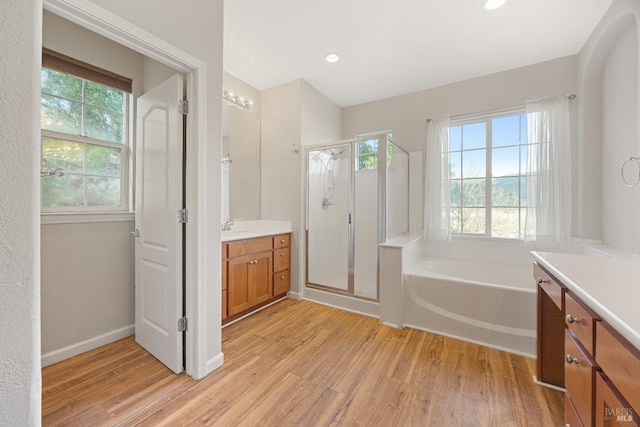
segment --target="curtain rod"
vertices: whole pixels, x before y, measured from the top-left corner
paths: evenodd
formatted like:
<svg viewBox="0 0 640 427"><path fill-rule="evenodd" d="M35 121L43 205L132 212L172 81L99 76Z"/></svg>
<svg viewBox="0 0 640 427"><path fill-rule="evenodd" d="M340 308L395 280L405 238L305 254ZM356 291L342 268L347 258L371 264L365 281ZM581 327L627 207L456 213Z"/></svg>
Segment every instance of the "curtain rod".
<svg viewBox="0 0 640 427"><path fill-rule="evenodd" d="M502 108L498 109L490 110L482 112L461 114L462 115L454 116L454 118L461 118L466 116L483 115L498 112L511 110L517 108L518 108L518 106L514 106L512 107ZM576 94L574 94L567 95L568 100L572 100L576 98ZM429 123L433 120L431 118L427 118L425 123Z"/></svg>

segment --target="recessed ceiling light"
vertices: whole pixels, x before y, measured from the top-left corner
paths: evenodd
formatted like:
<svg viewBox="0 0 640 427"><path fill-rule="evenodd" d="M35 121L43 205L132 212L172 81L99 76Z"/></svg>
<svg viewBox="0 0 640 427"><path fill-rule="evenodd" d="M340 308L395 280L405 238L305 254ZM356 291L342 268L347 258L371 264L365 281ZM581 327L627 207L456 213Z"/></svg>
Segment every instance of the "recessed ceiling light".
<svg viewBox="0 0 640 427"><path fill-rule="evenodd" d="M340 60L340 56L336 53L329 53L325 56L325 60L330 63L335 63L339 61Z"/></svg>
<svg viewBox="0 0 640 427"><path fill-rule="evenodd" d="M482 4L483 8L487 10L493 10L497 9L502 6L506 3L506 0L484 0Z"/></svg>

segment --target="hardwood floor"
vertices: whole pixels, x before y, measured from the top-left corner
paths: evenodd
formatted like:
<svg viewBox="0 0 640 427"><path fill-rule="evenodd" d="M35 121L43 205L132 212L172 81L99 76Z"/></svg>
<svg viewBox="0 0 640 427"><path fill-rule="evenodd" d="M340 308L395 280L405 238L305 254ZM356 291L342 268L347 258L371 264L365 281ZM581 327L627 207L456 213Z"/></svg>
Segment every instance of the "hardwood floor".
<svg viewBox="0 0 640 427"><path fill-rule="evenodd" d="M533 384L534 360L408 328L400 330L381 325L378 320L303 301L285 300L223 330L224 367L198 382L185 375L175 375L137 345L130 337L43 369L43 425L111 426L115 425L182 426L214 425L227 426L324 426L328 425L369 426L544 426L563 425L563 393Z"/></svg>

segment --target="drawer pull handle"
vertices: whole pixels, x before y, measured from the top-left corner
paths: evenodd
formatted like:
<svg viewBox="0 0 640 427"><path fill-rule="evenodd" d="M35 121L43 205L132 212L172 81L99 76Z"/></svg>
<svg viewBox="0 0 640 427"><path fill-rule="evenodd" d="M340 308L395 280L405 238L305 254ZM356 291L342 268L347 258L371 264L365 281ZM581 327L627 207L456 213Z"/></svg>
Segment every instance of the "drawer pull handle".
<svg viewBox="0 0 640 427"><path fill-rule="evenodd" d="M285 255L285 253L281 253L281 257L284 257Z"/></svg>
<svg viewBox="0 0 640 427"><path fill-rule="evenodd" d="M280 243L283 243L284 245L285 241L283 238L281 241L280 239Z"/></svg>
<svg viewBox="0 0 640 427"><path fill-rule="evenodd" d="M549 281L541 278L538 278L537 283L539 285L546 283L549 283Z"/></svg>
<svg viewBox="0 0 640 427"><path fill-rule="evenodd" d="M580 323L580 318L574 317L570 314L567 314L566 317L566 322L570 324L575 323Z"/></svg>
<svg viewBox="0 0 640 427"><path fill-rule="evenodd" d="M250 264L257 264L258 262L258 260L253 260L248 263Z"/></svg>
<svg viewBox="0 0 640 427"><path fill-rule="evenodd" d="M285 276L281 276L281 278L280 276L281 280L285 280Z"/></svg>
<svg viewBox="0 0 640 427"><path fill-rule="evenodd" d="M573 357L569 354L566 355L566 360L568 364L572 364L573 363L578 364L579 362L578 358Z"/></svg>

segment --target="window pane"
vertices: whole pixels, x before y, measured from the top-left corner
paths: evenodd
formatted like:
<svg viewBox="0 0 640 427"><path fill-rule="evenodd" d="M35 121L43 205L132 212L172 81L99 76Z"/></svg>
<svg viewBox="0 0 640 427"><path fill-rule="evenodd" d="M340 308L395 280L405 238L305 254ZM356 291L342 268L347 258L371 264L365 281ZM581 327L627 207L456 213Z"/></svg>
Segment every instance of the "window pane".
<svg viewBox="0 0 640 427"><path fill-rule="evenodd" d="M520 177L520 204L521 206L525 207L527 206L526 189L527 181L527 177L528 176L524 175Z"/></svg>
<svg viewBox="0 0 640 427"><path fill-rule="evenodd" d="M486 176L486 149L476 150L462 152L462 178L477 178Z"/></svg>
<svg viewBox="0 0 640 427"><path fill-rule="evenodd" d="M50 178L42 179L42 207L66 207L83 206L83 177L78 175L66 175L61 177Z"/></svg>
<svg viewBox="0 0 640 427"><path fill-rule="evenodd" d="M81 102L82 100L82 79L71 75L45 68L41 69L41 89L42 93L53 95Z"/></svg>
<svg viewBox="0 0 640 427"><path fill-rule="evenodd" d="M479 148L486 148L486 122L481 122L467 125L463 125L462 140L462 145L464 150Z"/></svg>
<svg viewBox="0 0 640 427"><path fill-rule="evenodd" d="M461 181L459 180L451 180L450 185L451 206L458 206L458 207L462 205L461 200Z"/></svg>
<svg viewBox="0 0 640 427"><path fill-rule="evenodd" d="M358 170L377 169L377 156L378 140L368 140L366 141L362 141L358 143Z"/></svg>
<svg viewBox="0 0 640 427"><path fill-rule="evenodd" d="M520 118L519 114L514 116L500 117L501 118L492 119L492 147L500 147L514 145L518 145L520 137Z"/></svg>
<svg viewBox="0 0 640 427"><path fill-rule="evenodd" d="M528 146L526 145L522 145L520 151L520 163L521 173L523 174L527 173L528 165L527 167L528 155Z"/></svg>
<svg viewBox="0 0 640 427"><path fill-rule="evenodd" d="M45 137L42 140L42 168L47 169L53 169L62 168L68 173L83 173L84 144L80 143ZM56 179L48 179L51 180L58 180Z"/></svg>
<svg viewBox="0 0 640 427"><path fill-rule="evenodd" d="M87 206L116 207L120 207L120 178L91 177L87 177Z"/></svg>
<svg viewBox="0 0 640 427"><path fill-rule="evenodd" d="M470 234L485 234L486 226L486 210L483 208L462 208L463 221L462 232Z"/></svg>
<svg viewBox="0 0 640 427"><path fill-rule="evenodd" d="M486 179L470 179L468 180L464 180L462 184L462 205L466 207L484 207L486 204Z"/></svg>
<svg viewBox="0 0 640 427"><path fill-rule="evenodd" d="M75 135L80 135L81 131L82 103L71 101L53 96L43 94L41 101L41 128L47 130L55 131Z"/></svg>
<svg viewBox="0 0 640 427"><path fill-rule="evenodd" d="M461 178L461 159L462 153L458 151L459 152L453 152L449 153L450 178L456 179L457 178Z"/></svg>
<svg viewBox="0 0 640 427"><path fill-rule="evenodd" d="M491 233L492 237L507 238L518 238L520 235L519 227L520 213L520 209L516 208L492 208L492 216Z"/></svg>
<svg viewBox="0 0 640 427"><path fill-rule="evenodd" d="M449 151L457 151L462 149L462 126L454 126L449 128Z"/></svg>
<svg viewBox="0 0 640 427"><path fill-rule="evenodd" d="M497 207L509 207L511 206L518 207L520 200L520 181L519 177L505 177L503 178L494 178L492 181L492 206Z"/></svg>
<svg viewBox="0 0 640 427"><path fill-rule="evenodd" d="M124 92L95 82L87 81L85 84L85 102L88 104L112 110L118 112L124 112Z"/></svg>
<svg viewBox="0 0 640 427"><path fill-rule="evenodd" d="M87 174L96 175L102 175L120 177L121 163L121 150L117 148L113 148L87 144Z"/></svg>
<svg viewBox="0 0 640 427"><path fill-rule="evenodd" d="M112 112L108 110L86 106L85 109L85 135L92 138L119 143L123 142L123 114Z"/></svg>
<svg viewBox="0 0 640 427"><path fill-rule="evenodd" d="M520 154L519 156L520 147L516 146L509 147L497 148L492 150L492 176L495 177L516 176L520 174Z"/></svg>
<svg viewBox="0 0 640 427"><path fill-rule="evenodd" d="M452 233L462 233L462 209L458 207L451 209L450 214L450 225Z"/></svg>
<svg viewBox="0 0 640 427"><path fill-rule="evenodd" d="M527 129L527 125L526 114L519 115L521 120L520 123L520 140L521 144L527 144L528 142Z"/></svg>

